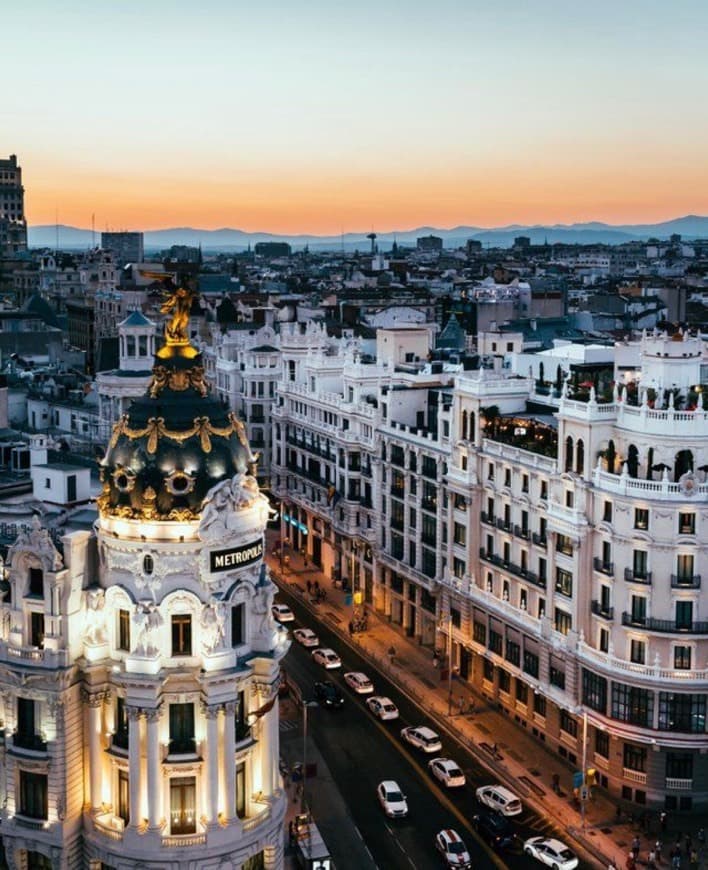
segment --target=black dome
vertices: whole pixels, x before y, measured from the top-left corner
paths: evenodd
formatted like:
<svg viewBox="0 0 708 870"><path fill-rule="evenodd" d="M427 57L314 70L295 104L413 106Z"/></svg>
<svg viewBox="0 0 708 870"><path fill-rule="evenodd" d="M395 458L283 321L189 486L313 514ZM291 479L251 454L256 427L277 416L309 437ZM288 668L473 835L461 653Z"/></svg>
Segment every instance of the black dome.
<svg viewBox="0 0 708 870"><path fill-rule="evenodd" d="M168 520L193 520L199 517L203 500L211 488L218 483L248 469L253 459L241 422L217 399L210 395L201 364L201 357L191 346L187 348L163 347L156 357L152 380L146 395L132 403L126 415L116 424L105 456L101 463L102 494L99 500L100 513L135 519Z"/></svg>

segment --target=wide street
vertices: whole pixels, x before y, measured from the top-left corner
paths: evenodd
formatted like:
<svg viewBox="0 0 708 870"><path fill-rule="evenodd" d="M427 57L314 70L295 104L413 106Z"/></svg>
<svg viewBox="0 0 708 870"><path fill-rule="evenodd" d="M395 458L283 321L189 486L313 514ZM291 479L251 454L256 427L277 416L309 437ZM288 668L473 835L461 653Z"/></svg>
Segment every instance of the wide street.
<svg viewBox="0 0 708 870"><path fill-rule="evenodd" d="M435 834L443 828L454 827L468 845L476 868L541 866L522 854L520 846L524 839L535 834L552 835L552 825L525 803L523 814L511 820L519 838L518 852L496 857L476 835L471 820L478 808L474 793L476 786L495 783L495 777L484 770L472 756L449 735L442 733L443 751L435 754L453 758L465 772L468 784L461 789L447 790L437 784L427 770L428 757L402 742L400 731L406 725L433 725L421 710L353 650L342 644L337 635L324 624L316 621L306 608L286 590L279 593L278 600L288 604L297 618L287 628L309 627L318 632L322 645L330 646L342 656L343 669L326 671L312 660L311 652L294 641L284 663L288 679L297 683L305 699L312 698L315 680L332 679L341 689L346 699L342 710L332 711L321 707L309 709L308 731L315 741L348 805L351 815L378 866L382 868L434 868L443 865L433 846ZM363 670L373 681L376 694L387 694L400 709L400 719L381 724L366 708L364 698L350 691L342 676L349 670ZM395 779L408 799L409 815L405 820L387 820L376 798L376 786L383 779Z"/></svg>

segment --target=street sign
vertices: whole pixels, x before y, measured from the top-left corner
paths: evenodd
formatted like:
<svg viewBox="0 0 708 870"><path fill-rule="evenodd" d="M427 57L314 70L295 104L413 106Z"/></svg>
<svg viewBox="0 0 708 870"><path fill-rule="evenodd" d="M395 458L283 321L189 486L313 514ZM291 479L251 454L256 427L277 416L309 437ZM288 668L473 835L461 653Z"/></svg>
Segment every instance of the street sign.
<svg viewBox="0 0 708 870"><path fill-rule="evenodd" d="M354 593L354 604L358 606L362 604L363 602L363 593L360 591L358 591Z"/></svg>
<svg viewBox="0 0 708 870"><path fill-rule="evenodd" d="M586 801L588 798L589 794L589 790L587 786L583 786L580 791L580 797L582 801Z"/></svg>
<svg viewBox="0 0 708 870"><path fill-rule="evenodd" d="M352 604L353 598L351 594L347 594L346 596L345 594L345 605L347 606L351 606Z"/></svg>
<svg viewBox="0 0 708 870"><path fill-rule="evenodd" d="M576 771L573 775L573 789L579 789L583 785L584 777L582 771Z"/></svg>

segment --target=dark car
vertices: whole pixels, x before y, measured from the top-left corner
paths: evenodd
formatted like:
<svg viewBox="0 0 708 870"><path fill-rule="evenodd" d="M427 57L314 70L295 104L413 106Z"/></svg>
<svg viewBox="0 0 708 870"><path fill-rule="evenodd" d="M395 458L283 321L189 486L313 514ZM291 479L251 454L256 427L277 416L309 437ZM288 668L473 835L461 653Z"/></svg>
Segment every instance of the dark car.
<svg viewBox="0 0 708 870"><path fill-rule="evenodd" d="M315 682L314 692L315 697L319 704L325 707L336 709L341 708L344 703L344 698L339 688L331 681Z"/></svg>
<svg viewBox="0 0 708 870"><path fill-rule="evenodd" d="M475 829L481 836L485 840L496 850L509 849L513 847L516 839L513 830L505 817L498 813L490 811L481 811L471 818Z"/></svg>

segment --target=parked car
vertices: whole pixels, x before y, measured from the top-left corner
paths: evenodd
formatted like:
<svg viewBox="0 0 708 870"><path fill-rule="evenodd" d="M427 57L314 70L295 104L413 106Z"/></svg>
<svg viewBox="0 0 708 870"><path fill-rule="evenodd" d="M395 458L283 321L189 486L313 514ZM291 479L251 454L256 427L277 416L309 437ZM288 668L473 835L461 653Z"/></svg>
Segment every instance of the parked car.
<svg viewBox="0 0 708 870"><path fill-rule="evenodd" d="M579 860L564 843L556 839L539 837L529 838L524 844L524 853L555 870L573 870L579 865Z"/></svg>
<svg viewBox="0 0 708 870"><path fill-rule="evenodd" d="M450 759L439 757L431 760L428 764L429 769L435 778L449 788L465 786L466 780L465 775L456 763Z"/></svg>
<svg viewBox="0 0 708 870"><path fill-rule="evenodd" d="M302 645L306 647L318 647L320 642L318 637L310 628L301 628L293 631L294 638Z"/></svg>
<svg viewBox="0 0 708 870"><path fill-rule="evenodd" d="M344 697L341 691L337 685L331 681L315 682L314 691L315 697L319 704L330 709L338 709L342 707L344 703Z"/></svg>
<svg viewBox="0 0 708 870"><path fill-rule="evenodd" d="M375 696L367 699L366 703L371 712L383 721L396 719L400 716L398 709L388 697L382 696Z"/></svg>
<svg viewBox="0 0 708 870"><path fill-rule="evenodd" d="M359 694L368 694L373 693L374 688L372 682L364 673L358 672L349 672L344 674L344 679L347 684L354 691Z"/></svg>
<svg viewBox="0 0 708 870"><path fill-rule="evenodd" d="M519 798L509 790L501 785L489 785L477 789L475 793L478 801L505 816L513 816L522 813L523 807Z"/></svg>
<svg viewBox="0 0 708 870"><path fill-rule="evenodd" d="M435 842L436 847L448 867L463 868L472 868L471 856L465 844L457 832L451 829L446 829L441 831L436 835Z"/></svg>
<svg viewBox="0 0 708 870"><path fill-rule="evenodd" d="M295 618L293 613L287 605L283 604L274 604L271 608L272 615L279 623L293 622Z"/></svg>
<svg viewBox="0 0 708 870"><path fill-rule="evenodd" d="M473 826L480 836L485 840L496 850L510 849L514 846L516 839L515 835L507 819L498 812L487 810L482 810L472 817Z"/></svg>
<svg viewBox="0 0 708 870"><path fill-rule="evenodd" d="M387 816L392 818L408 816L408 807L406 798L395 781L382 781L377 788L377 793L379 801Z"/></svg>
<svg viewBox="0 0 708 870"><path fill-rule="evenodd" d="M401 730L401 737L410 744L426 753L431 753L440 751L442 747L440 738L436 733L426 726L409 726Z"/></svg>
<svg viewBox="0 0 708 870"><path fill-rule="evenodd" d="M340 668L342 663L340 658L331 648L317 648L312 653L313 660L327 669L333 669Z"/></svg>

